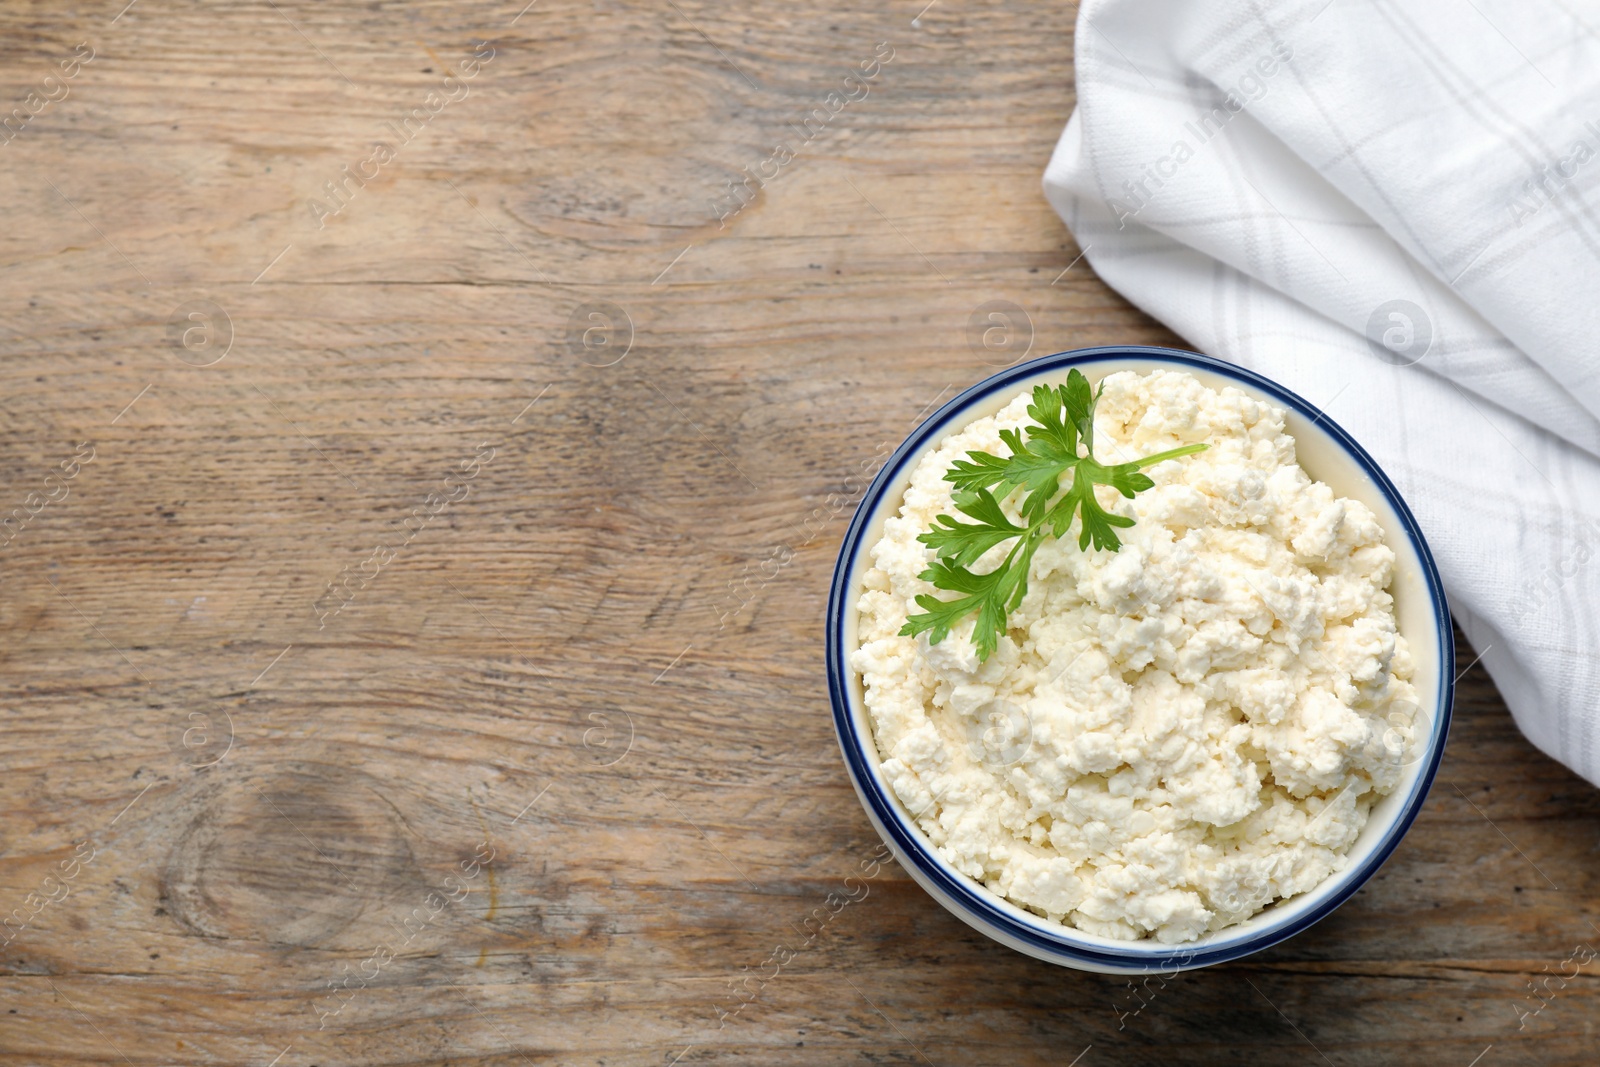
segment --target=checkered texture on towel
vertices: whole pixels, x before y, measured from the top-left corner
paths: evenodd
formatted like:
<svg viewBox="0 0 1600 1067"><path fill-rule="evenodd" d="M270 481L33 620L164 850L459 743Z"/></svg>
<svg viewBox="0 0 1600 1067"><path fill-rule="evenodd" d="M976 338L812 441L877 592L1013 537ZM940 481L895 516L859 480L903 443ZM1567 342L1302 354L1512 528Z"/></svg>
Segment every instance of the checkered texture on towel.
<svg viewBox="0 0 1600 1067"><path fill-rule="evenodd" d="M1319 405L1377 458L1412 507L1436 555L1454 612L1530 740L1592 782L1600 777L1600 304L1600 3L1568 0L1312 0L1271 5L1233 0L1083 0L1076 32L1077 107L1046 170L1045 191L1102 279L1205 352L1265 373Z"/></svg>

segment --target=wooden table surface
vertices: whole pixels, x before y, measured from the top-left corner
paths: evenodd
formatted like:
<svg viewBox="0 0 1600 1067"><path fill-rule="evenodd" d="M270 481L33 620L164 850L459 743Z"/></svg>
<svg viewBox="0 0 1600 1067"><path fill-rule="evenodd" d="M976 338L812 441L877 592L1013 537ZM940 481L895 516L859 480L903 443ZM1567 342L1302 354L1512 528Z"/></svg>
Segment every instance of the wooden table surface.
<svg viewBox="0 0 1600 1067"><path fill-rule="evenodd" d="M1594 1061L1598 795L1523 741L1480 667L1466 670L1444 767L1417 825L1381 874L1327 922L1271 952L1146 989L1033 962L970 931L874 852L877 842L841 767L824 692L821 617L835 551L869 460L940 399L1020 356L1106 342L1178 342L1097 281L1039 191L1042 166L1072 106L1074 6L914 0L853 8L789 2L320 3L98 2L1 8L4 223L0 236L0 750L0 1062L23 1064L1082 1064L1481 1064ZM865 864L867 895L829 909Z"/></svg>

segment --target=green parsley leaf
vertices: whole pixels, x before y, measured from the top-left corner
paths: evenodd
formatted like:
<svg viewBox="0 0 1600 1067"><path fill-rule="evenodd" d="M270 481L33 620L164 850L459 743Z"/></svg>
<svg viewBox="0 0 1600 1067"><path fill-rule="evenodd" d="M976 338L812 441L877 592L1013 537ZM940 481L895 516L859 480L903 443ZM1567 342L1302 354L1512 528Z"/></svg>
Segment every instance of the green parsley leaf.
<svg viewBox="0 0 1600 1067"><path fill-rule="evenodd" d="M934 562L918 576L940 589L965 594L947 602L929 594L920 594L915 600L924 613L910 616L900 633L909 636L930 630L930 643L937 644L948 635L950 628L970 614L978 614L972 638L982 661L995 651L1009 612L1017 607L1026 593L1028 566L1039 539L1031 532L1025 532L1004 563L988 573L976 574L964 566L940 560ZM1015 566L1020 551L1023 547L1021 566Z"/></svg>
<svg viewBox="0 0 1600 1067"><path fill-rule="evenodd" d="M1064 537L1076 517L1079 523L1079 548L1116 551L1122 546L1115 530L1134 526L1134 519L1107 511L1095 497L1095 485L1108 485L1130 500L1155 482L1140 469L1207 449L1204 443L1186 445L1130 462L1106 466L1093 457L1093 414L1103 388L1092 390L1086 377L1074 368L1063 386L1035 386L1027 411L1033 422L1024 426L1027 435L1010 428L999 433L1010 455L1003 457L975 451L954 462L944 478L956 488L951 499L959 513L975 522L965 523L943 514L917 539L934 550L936 560L919 576L941 590L962 594L948 601L925 593L915 599L923 613L910 615L900 633L910 637L927 631L930 643L938 644L967 616L976 614L972 640L982 662L996 650L1008 618L1025 597L1031 559L1044 536ZM977 574L969 568L989 551L1013 538L1018 539L1002 563L987 573ZM1018 526L1008 518L1001 504L1020 491L1023 495L1016 509L1027 526ZM1063 492L1062 479L1071 478Z"/></svg>
<svg viewBox="0 0 1600 1067"><path fill-rule="evenodd" d="M961 523L949 515L938 515L932 528L917 539L933 548L939 558L961 567L969 566L995 546L1027 531L1013 524L1006 517L992 493L986 489L957 492L953 500L959 512L979 521L975 524Z"/></svg>

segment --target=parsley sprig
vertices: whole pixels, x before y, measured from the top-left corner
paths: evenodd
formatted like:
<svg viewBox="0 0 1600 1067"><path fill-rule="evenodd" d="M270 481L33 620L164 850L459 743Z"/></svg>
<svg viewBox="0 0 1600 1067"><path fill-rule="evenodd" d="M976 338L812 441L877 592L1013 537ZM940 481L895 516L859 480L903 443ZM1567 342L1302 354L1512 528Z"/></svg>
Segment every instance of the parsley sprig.
<svg viewBox="0 0 1600 1067"><path fill-rule="evenodd" d="M915 598L923 613L910 615L900 633L908 637L929 631L929 642L936 645L966 616L977 613L972 639L981 662L995 651L1009 615L1024 599L1031 559L1045 536L1062 537L1079 517L1079 549L1121 549L1116 529L1134 526L1134 519L1109 512L1096 500L1095 485L1109 485L1129 499L1155 484L1140 468L1206 450L1206 443L1190 444L1125 463L1104 465L1093 454L1093 413L1104 386L1093 391L1082 372L1072 369L1064 386L1035 386L1027 412L1034 422L1024 427L1026 435L1012 428L999 431L1011 455L1005 457L974 451L954 463L943 478L956 488L951 499L957 511L973 523L942 513L918 540L934 549L936 558L920 576L938 589L960 595L947 601L926 593ZM1000 565L981 575L969 569L987 552L1011 539L1017 539ZM1000 504L1019 491L1023 496L1017 511L1025 526L1011 522Z"/></svg>

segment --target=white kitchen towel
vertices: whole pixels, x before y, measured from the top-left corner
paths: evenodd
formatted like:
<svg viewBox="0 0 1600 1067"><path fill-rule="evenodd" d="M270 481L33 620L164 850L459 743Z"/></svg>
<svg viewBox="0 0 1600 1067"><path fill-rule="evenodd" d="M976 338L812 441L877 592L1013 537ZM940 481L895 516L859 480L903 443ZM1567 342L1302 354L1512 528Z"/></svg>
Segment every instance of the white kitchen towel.
<svg viewBox="0 0 1600 1067"><path fill-rule="evenodd" d="M1600 785L1600 312L1600 5L1582 0L1296 0L1270 5L1249 0L1084 0L1076 26L1077 106L1045 173L1045 191L1101 278L1205 352L1262 372L1319 405L1375 455L1412 507L1436 555L1454 612L1528 737L1545 752Z"/></svg>

